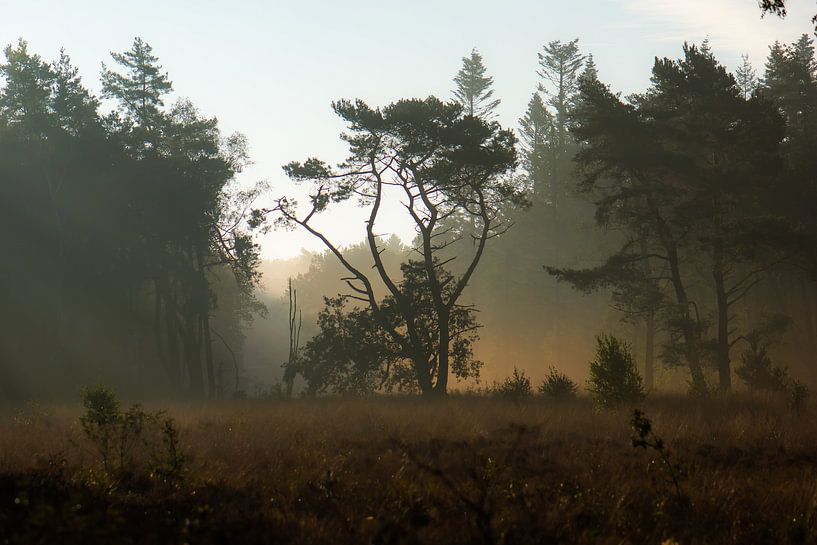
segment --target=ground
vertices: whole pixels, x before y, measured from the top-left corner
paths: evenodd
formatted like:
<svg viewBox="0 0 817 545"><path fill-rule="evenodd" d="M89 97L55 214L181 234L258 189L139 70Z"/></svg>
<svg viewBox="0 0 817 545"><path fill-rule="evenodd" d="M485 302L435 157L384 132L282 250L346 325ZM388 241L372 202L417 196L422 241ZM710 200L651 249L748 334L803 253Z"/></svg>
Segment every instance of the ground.
<svg viewBox="0 0 817 545"><path fill-rule="evenodd" d="M216 543L611 543L817 543L817 424L813 407L793 412L782 399L739 396L699 401L670 397L651 398L640 405L665 449L633 447L632 407L599 411L587 400L556 404L538 399L514 401L462 396L428 403L418 399L324 400L281 402L246 401L213 405L156 405L174 418L185 459L173 474L159 472L154 453L143 444L129 452L124 470L103 470L98 447L82 431L79 406L8 408L0 417L0 543L151 543L205 544ZM160 436L143 438L161 452Z"/></svg>

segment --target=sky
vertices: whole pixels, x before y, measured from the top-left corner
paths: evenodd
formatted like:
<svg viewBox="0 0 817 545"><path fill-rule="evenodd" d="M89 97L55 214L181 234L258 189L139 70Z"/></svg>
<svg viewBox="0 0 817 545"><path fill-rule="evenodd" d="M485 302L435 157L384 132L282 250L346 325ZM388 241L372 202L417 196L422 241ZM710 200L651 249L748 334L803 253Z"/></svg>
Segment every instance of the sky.
<svg viewBox="0 0 817 545"><path fill-rule="evenodd" d="M360 98L377 107L402 98L434 96L449 99L462 57L476 46L494 80L495 95L503 100L498 111L500 124L515 129L537 84L537 54L548 41L579 38L583 52L594 54L601 80L627 95L647 88L654 56L678 58L684 41L699 42L708 37L716 57L732 70L739 64L741 54L747 53L760 73L771 42L791 42L804 33L814 32L810 20L817 8L814 0L791 0L787 20L761 16L755 0L458 0L302 0L296 1L216 0L1 0L0 41L5 45L23 37L32 51L51 61L64 46L89 88L98 93L101 62L111 65L110 52L128 50L136 35L149 42L174 84L174 96L190 98L203 115L218 117L223 133L240 132L248 137L253 164L241 174L238 183L246 186L265 179L271 187L260 204L271 204L276 196L304 196L283 174L282 164L315 156L334 164L345 158L345 149L338 136L344 128L331 110L332 100ZM270 259L297 256L303 249L322 250L321 244L305 233L274 231L259 237L263 257ZM364 224L360 212L349 206L331 212L318 223L340 245L362 240ZM379 230L411 237L396 208L392 208Z"/></svg>

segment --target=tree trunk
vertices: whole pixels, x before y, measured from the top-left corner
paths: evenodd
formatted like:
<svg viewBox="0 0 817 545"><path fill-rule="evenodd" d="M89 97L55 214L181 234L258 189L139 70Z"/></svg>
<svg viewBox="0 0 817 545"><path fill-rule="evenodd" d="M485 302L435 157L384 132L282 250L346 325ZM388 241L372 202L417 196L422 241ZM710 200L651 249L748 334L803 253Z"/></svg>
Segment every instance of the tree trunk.
<svg viewBox="0 0 817 545"><path fill-rule="evenodd" d="M719 377L719 390L723 393L728 392L731 388L731 374L729 348L729 307L727 295L725 290L723 270L720 265L720 260L716 259L713 274L715 284L717 303L718 325L718 331L716 355L716 359Z"/></svg>
<svg viewBox="0 0 817 545"><path fill-rule="evenodd" d="M646 319L646 335L645 358L645 386L648 391L652 391L654 388L654 358L656 327L655 312L649 312Z"/></svg>
<svg viewBox="0 0 817 545"><path fill-rule="evenodd" d="M172 387L176 392L181 392L181 372L179 342L179 326L167 278L157 278L154 282L154 287L156 291L154 324L155 330L157 352L164 367ZM164 312L164 334L162 329L162 312ZM166 347L161 339L165 335Z"/></svg>
<svg viewBox="0 0 817 545"><path fill-rule="evenodd" d="M208 382L208 396L214 400L216 397L216 384L214 367L211 332L210 330L209 313L205 312L201 317L202 338L204 345L205 365Z"/></svg>
<svg viewBox="0 0 817 545"><path fill-rule="evenodd" d="M204 381L201 357L201 353L200 338L197 331L196 322L200 323L200 321L188 320L186 329L183 333L183 342L185 355L185 359L188 375L190 391L193 396L198 397L203 397L204 393Z"/></svg>
<svg viewBox="0 0 817 545"><path fill-rule="evenodd" d="M660 211L649 196L647 201L654 216L660 240L665 250L668 263L670 267L670 278L675 292L677 304L684 322L681 332L684 340L684 355L689 367L693 391L698 392L706 392L706 383L700 360L700 335L697 320L693 322L690 312L690 302L687 295L681 274L677 246L668 226L661 215Z"/></svg>
<svg viewBox="0 0 817 545"><path fill-rule="evenodd" d="M208 395L211 399L216 397L216 390L214 364L213 360L212 339L210 328L209 315L210 295L208 282L206 276L206 271L204 261L204 251L201 245L197 244L195 249L198 279L196 293L196 307L199 313L199 326L201 330L200 339L203 344L205 361L204 362L208 384Z"/></svg>
<svg viewBox="0 0 817 545"><path fill-rule="evenodd" d="M438 360L437 379L434 391L435 395L440 396L445 396L447 392L447 387L449 372L449 357L450 335L449 313L447 311L438 314L439 318L439 333Z"/></svg>

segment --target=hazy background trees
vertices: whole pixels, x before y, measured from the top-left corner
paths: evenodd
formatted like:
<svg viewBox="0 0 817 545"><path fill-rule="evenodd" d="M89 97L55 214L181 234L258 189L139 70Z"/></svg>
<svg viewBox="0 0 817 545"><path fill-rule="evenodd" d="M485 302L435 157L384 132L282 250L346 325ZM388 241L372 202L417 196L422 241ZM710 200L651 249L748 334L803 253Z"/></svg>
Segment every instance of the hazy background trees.
<svg viewBox="0 0 817 545"><path fill-rule="evenodd" d="M294 179L318 182L311 203L318 214L340 200L359 199L370 208L378 197L378 175L390 174L382 195L400 192L418 232L414 241L382 236L371 221L359 244L276 264L261 263L249 229L258 226L259 187L237 187L235 177L249 162L244 137L224 134L188 100L172 98L172 83L149 44L140 39L103 65L101 98L87 91L65 51L51 63L30 52L24 40L7 47L0 71L0 198L7 227L0 232L6 257L0 261L0 395L6 398L74 393L81 383L104 382L158 395L228 396L265 390L287 370L297 392L444 391L448 377L498 379L517 366L538 382L552 365L577 380L585 378L596 335L607 331L629 340L647 389L730 390L734 377L753 376L745 362L770 361L817 381L817 221L812 210L817 194L817 66L812 38L805 36L791 44L773 43L762 67L747 57L730 73L707 43L684 46L681 59L657 59L644 92L624 97L603 83L605 71L577 40L549 40L536 55L538 82L526 104L513 105L521 115L514 135L493 124L499 104L489 64L474 47L453 79L452 101L406 98L378 111L362 102L339 101L335 108L350 125L351 161L336 170L313 159L287 167ZM281 296L290 277L304 321L297 359L289 354L287 298ZM309 224L286 200L276 210L291 222Z"/></svg>
<svg viewBox="0 0 817 545"><path fill-rule="evenodd" d="M5 61L0 67L5 84L0 95L1 187L6 227L2 232L9 259L2 260L0 368L3 396L73 393L84 383L105 382L148 392L217 396L236 388L225 384L220 372L242 348L244 326L259 307L255 300L257 249L242 229L240 208L252 198L251 192L230 193L231 180L247 161L245 144L241 135L221 136L215 119L202 118L191 103L183 99L166 108L163 101L172 87L148 44L137 38L129 52L113 54L114 65L102 69L104 97L116 100L117 110L102 115L99 101L85 89L65 52L52 64L29 52L24 40L5 49ZM218 324L218 342L214 342L214 324Z"/></svg>

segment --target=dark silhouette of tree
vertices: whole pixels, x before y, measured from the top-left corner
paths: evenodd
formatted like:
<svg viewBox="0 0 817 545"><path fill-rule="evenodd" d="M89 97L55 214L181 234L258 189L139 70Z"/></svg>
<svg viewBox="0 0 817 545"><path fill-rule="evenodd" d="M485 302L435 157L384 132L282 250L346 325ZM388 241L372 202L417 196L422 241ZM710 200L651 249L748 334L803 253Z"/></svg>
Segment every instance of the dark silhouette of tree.
<svg viewBox="0 0 817 545"><path fill-rule="evenodd" d="M7 152L0 157L0 198L8 209L5 217L18 228L1 236L17 259L4 261L0 302L8 312L0 328L0 367L11 361L30 361L26 369L14 368L6 379L19 392L47 392L77 386L76 381L122 381L128 383L171 385L176 392L187 390L217 395L221 378L215 361L241 345L241 325L259 308L252 294L256 283L257 248L244 230L244 213L258 191L232 191L228 185L247 160L243 136L222 137L214 119L203 119L188 100L164 110L161 100L171 87L147 44L137 38L132 52L114 56L126 69L122 74L106 69L104 73L106 96L118 99L119 111L101 118L98 101L83 85L66 52L50 65L29 51L24 40L5 49L0 96L0 143ZM213 347L210 319L217 314L225 346ZM219 296L225 304L223 312L217 312Z"/></svg>
<svg viewBox="0 0 817 545"><path fill-rule="evenodd" d="M287 361L283 364L284 370L283 380L285 389L285 394L288 399L292 397L294 381L300 368L300 338L303 321L301 309L298 307L297 290L293 289L292 280L288 280L288 299L289 303L288 312L289 346Z"/></svg>
<svg viewBox="0 0 817 545"><path fill-rule="evenodd" d="M760 0L759 3L763 14L770 13L782 18L787 16L787 0ZM811 22L815 24L815 30L817 30L817 14L812 18Z"/></svg>
<svg viewBox="0 0 817 545"><path fill-rule="evenodd" d="M328 392L360 395L379 391L415 392L419 388L413 366L413 356L383 328L370 307L356 305L346 296L326 299L326 306L318 317L319 333L307 343L299 369L307 381L309 394ZM435 378L439 369L439 326L433 298L426 280L424 263L415 260L403 264L400 289L410 299L415 311L415 327L429 357L428 366ZM473 356L473 345L478 339L476 332L479 327L472 306L455 305L450 314L450 349L451 371L458 379L477 378L482 364ZM387 321L391 329L407 331L407 324L393 296L388 296L380 302L381 318ZM454 277L443 272L445 286L453 286Z"/></svg>
<svg viewBox="0 0 817 545"><path fill-rule="evenodd" d="M464 112L468 115L490 119L495 116L495 111L502 100L493 98L493 78L486 75L486 71L481 54L474 47L469 56L462 58L462 66L454 79L456 86L453 92L456 101L463 105Z"/></svg>
<svg viewBox="0 0 817 545"><path fill-rule="evenodd" d="M548 103L553 109L555 113L556 146L558 150L563 150L572 140L569 134L569 110L572 97L577 93L585 57L580 51L578 44L578 37L566 43L556 40L545 45L542 52L538 54L540 67L538 73L542 80L538 88L548 99Z"/></svg>
<svg viewBox="0 0 817 545"><path fill-rule="evenodd" d="M614 227L630 234L627 245L643 245L642 259L657 260L663 265L658 274L674 295L673 310L665 325L675 339L664 357L671 360L674 352L683 356L689 368L694 390L705 389L703 367L707 357L706 320L701 308L691 297L689 287L693 265L711 269L717 337L712 342L712 357L718 370L721 389L728 390L731 384L729 349L738 340L730 323L730 309L748 293L779 258L764 255L757 247L763 242L761 235L780 228L778 218L771 217L756 206L770 180L774 180L779 162L775 158L782 135L782 124L770 104L758 96L744 101L733 77L708 52L686 45L683 60L656 60L650 91L625 104L599 81L584 80L573 132L585 145L577 156L585 175L586 188L597 193L597 217L603 226Z"/></svg>
<svg viewBox="0 0 817 545"><path fill-rule="evenodd" d="M282 196L272 210L282 224L301 227L322 241L346 268L352 296L367 305L380 326L411 360L418 387L424 395L445 394L451 369L452 319L459 300L477 268L489 241L505 232L509 226L500 212L510 202L524 203L522 195L507 178L516 166L515 138L512 133L478 117L463 115L462 106L456 103L445 103L431 97L424 100L401 100L382 109L373 109L361 101L338 101L333 106L337 114L349 124L350 130L343 138L349 143L350 156L336 171L317 159L287 165L284 170L296 181L313 181L315 188L310 198L312 208L305 214L299 214L293 202ZM377 223L384 201L397 193L402 196L402 203L417 232L416 252L423 267L424 282L433 301L438 353L433 355L422 337L418 313L406 288L386 270L381 257L382 244L377 233ZM349 262L340 248L312 224L315 216L330 209L331 204L357 198L369 211L365 234L374 270L394 300L405 329L395 327L383 310L369 273ZM447 220L456 215L466 217L475 230L451 239ZM470 236L473 244L453 255L444 254L463 236ZM444 267L458 259L463 261L462 274L455 277L448 274Z"/></svg>
<svg viewBox="0 0 817 545"><path fill-rule="evenodd" d="M172 91L172 84L167 73L163 73L157 57L153 55L151 46L138 37L134 39L131 50L121 53L110 53L116 64L125 69L126 73L122 74L109 69L103 62L102 75L103 97L116 99L125 113L131 118L135 124L141 127L149 134L160 122L160 108L164 106L163 97Z"/></svg>
<svg viewBox="0 0 817 545"><path fill-rule="evenodd" d="M544 183L541 182L550 178L553 174L548 160L549 148L554 139L554 132L555 128L553 116L547 109L539 93L534 93L529 103L525 115L519 120L522 152L522 167L525 172L528 189L533 194L534 202L546 203L547 196L542 194Z"/></svg>

